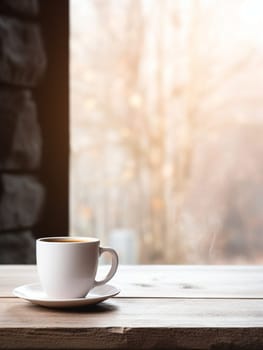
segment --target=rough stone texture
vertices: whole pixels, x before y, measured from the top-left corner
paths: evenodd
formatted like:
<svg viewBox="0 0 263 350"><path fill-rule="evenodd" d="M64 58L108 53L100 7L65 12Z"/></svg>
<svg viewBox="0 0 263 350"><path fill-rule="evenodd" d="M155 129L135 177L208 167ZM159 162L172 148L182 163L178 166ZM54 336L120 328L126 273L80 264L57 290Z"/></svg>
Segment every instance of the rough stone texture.
<svg viewBox="0 0 263 350"><path fill-rule="evenodd" d="M39 11L39 4L38 0L1 0L0 3L0 11L9 11L14 12L18 14L33 16L37 15Z"/></svg>
<svg viewBox="0 0 263 350"><path fill-rule="evenodd" d="M35 241L31 229L38 221L44 201L44 189L34 176L26 174L39 168L41 157L42 141L40 128L37 116L36 104L29 88L36 87L45 70L46 64L46 57L39 24L40 0L0 0L0 127L0 263L35 263Z"/></svg>
<svg viewBox="0 0 263 350"><path fill-rule="evenodd" d="M0 264L35 264L35 240L30 231L21 231L23 232L3 233L0 234Z"/></svg>
<svg viewBox="0 0 263 350"><path fill-rule="evenodd" d="M7 230L15 230L21 228L26 228L31 227L38 221L44 198L44 190L42 186L33 176L21 175L2 175L0 178L0 231Z"/></svg>
<svg viewBox="0 0 263 350"><path fill-rule="evenodd" d="M41 138L40 129L36 115L36 107L31 95L31 91L22 90L2 89L0 92L0 121L2 133L0 139L0 170L31 169L37 168L40 162L41 152Z"/></svg>
<svg viewBox="0 0 263 350"><path fill-rule="evenodd" d="M10 84L29 86L35 86L45 69L46 61L41 34L38 25L32 23L28 23L24 21L20 21L4 16L0 16L0 23L0 81Z"/></svg>

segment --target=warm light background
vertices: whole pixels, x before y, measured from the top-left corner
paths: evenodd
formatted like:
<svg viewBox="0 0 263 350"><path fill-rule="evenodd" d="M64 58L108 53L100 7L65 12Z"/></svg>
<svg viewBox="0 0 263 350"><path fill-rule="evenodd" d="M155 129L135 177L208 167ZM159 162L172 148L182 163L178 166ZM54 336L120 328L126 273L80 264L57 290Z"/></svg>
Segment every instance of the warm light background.
<svg viewBox="0 0 263 350"><path fill-rule="evenodd" d="M83 235L99 236L103 243L118 247L122 263L211 263L250 264L263 263L263 53L263 1L255 0L71 0L71 92L71 231Z"/></svg>

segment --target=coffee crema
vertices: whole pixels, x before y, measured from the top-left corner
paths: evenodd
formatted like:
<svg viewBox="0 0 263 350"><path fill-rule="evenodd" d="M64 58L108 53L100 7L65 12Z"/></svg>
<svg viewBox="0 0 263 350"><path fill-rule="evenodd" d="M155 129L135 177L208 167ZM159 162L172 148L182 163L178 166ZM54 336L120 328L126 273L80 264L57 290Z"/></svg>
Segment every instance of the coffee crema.
<svg viewBox="0 0 263 350"><path fill-rule="evenodd" d="M41 240L42 242L59 243L83 243L92 242L92 240L84 239L83 240L79 239L69 239L71 238L67 239L63 238L59 239L54 239L50 238L52 239L47 239Z"/></svg>

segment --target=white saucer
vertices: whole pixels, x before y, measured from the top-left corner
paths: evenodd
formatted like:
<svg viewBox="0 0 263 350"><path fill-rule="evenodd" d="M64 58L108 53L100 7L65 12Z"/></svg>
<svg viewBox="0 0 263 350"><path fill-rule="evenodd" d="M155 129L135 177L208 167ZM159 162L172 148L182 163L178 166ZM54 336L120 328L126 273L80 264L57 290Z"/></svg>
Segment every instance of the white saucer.
<svg viewBox="0 0 263 350"><path fill-rule="evenodd" d="M54 299L48 298L42 289L40 283L35 283L33 284L29 284L17 287L13 290L13 294L17 297L24 299L38 305L57 308L76 307L89 305L96 304L116 295L121 291L119 289L111 285L107 284L93 288L86 296L87 297L72 299Z"/></svg>

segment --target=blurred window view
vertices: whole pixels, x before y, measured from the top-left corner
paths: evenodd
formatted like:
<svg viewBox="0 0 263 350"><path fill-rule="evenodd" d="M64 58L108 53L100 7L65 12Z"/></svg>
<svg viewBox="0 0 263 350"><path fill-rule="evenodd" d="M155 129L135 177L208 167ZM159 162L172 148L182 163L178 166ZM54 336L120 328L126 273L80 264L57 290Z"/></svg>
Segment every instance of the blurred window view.
<svg viewBox="0 0 263 350"><path fill-rule="evenodd" d="M118 248L122 263L246 264L263 264L263 18L263 0L71 0L70 74L71 118L71 232L79 235L100 237L102 244Z"/></svg>

